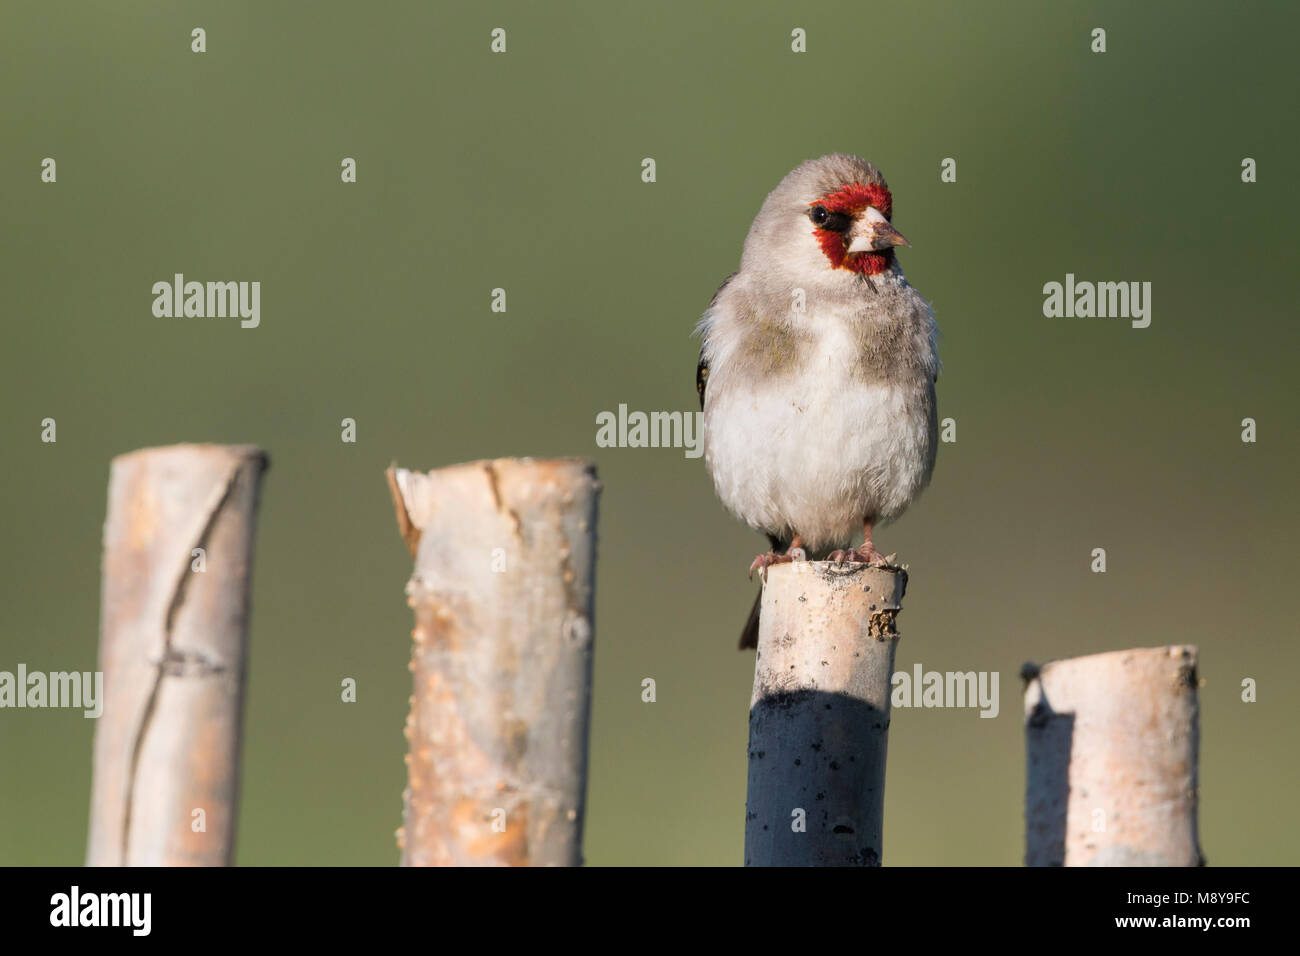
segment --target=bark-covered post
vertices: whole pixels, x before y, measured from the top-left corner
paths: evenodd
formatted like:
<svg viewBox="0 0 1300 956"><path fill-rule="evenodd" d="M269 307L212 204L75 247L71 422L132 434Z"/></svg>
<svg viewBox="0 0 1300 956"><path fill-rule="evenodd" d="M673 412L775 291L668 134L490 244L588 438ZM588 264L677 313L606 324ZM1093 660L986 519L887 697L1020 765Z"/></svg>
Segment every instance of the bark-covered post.
<svg viewBox="0 0 1300 956"><path fill-rule="evenodd" d="M797 562L769 567L763 590L754 686L750 709L749 760L745 848L745 865L788 866L875 866L881 863L885 770L891 685L898 632L895 625L908 579L904 569L824 562Z"/></svg>
<svg viewBox="0 0 1300 956"><path fill-rule="evenodd" d="M95 734L88 865L227 865L233 862L254 532L260 482L268 463L266 453L252 446L181 445L135 451L112 460L103 544L100 668L104 675L104 703Z"/></svg>
<svg viewBox="0 0 1300 956"><path fill-rule="evenodd" d="M1118 651L1055 661L1039 667L1027 663L1024 670L1027 759L1026 806L1026 864L1081 866L1194 866L1204 864L1199 847L1197 818L1198 740L1197 649L1188 645Z"/></svg>
<svg viewBox="0 0 1300 956"><path fill-rule="evenodd" d="M593 604L598 483L593 463L578 459L500 459L453 466L425 473L389 468L388 477L399 526L416 562L406 591L415 615L412 655L414 690L405 731L409 744L404 823L398 838L402 865L580 865L585 799L593 633Z"/></svg>

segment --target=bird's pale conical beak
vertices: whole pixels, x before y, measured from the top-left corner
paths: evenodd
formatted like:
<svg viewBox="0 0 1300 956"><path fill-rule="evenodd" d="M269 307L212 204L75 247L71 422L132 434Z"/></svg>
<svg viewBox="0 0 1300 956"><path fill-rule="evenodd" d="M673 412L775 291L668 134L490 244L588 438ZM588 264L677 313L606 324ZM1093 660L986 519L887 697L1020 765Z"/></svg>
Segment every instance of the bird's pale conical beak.
<svg viewBox="0 0 1300 956"><path fill-rule="evenodd" d="M890 224L883 214L873 207L869 207L853 226L849 233L850 241L848 252L880 251L899 245L910 246L910 242Z"/></svg>

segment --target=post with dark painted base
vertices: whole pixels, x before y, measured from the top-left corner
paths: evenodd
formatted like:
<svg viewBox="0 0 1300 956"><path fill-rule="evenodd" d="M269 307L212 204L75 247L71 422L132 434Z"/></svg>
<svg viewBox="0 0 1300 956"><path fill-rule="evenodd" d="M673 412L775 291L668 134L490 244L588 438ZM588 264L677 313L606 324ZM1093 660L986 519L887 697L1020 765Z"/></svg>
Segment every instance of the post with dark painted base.
<svg viewBox="0 0 1300 956"><path fill-rule="evenodd" d="M877 866L881 864L885 771L891 684L898 633L895 624L908 579L904 569L824 562L797 562L770 567L764 587L750 719L745 864L756 866Z"/></svg>
<svg viewBox="0 0 1300 956"><path fill-rule="evenodd" d="M1108 652L1051 662L1043 666L1025 665L1026 793L1026 866L1203 866L1198 836L1198 775L1199 717L1196 647L1177 645Z"/></svg>

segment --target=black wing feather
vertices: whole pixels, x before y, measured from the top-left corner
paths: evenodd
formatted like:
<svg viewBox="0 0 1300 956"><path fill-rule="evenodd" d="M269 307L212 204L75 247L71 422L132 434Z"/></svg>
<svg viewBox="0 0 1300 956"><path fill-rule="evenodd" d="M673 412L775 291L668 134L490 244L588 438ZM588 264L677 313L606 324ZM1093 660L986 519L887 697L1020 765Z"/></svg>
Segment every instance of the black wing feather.
<svg viewBox="0 0 1300 956"><path fill-rule="evenodd" d="M702 411L704 407L706 387L709 373L709 366L704 357L704 350L702 345L696 373L696 385ZM720 285L709 302L708 309L713 308L722 292L738 273L733 271Z"/></svg>

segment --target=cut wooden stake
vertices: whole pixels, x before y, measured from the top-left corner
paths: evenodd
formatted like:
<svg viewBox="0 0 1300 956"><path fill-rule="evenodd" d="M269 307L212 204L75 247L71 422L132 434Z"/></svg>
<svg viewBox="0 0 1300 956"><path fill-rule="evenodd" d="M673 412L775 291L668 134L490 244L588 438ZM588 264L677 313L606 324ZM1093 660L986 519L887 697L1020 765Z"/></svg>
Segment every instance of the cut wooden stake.
<svg viewBox="0 0 1300 956"><path fill-rule="evenodd" d="M260 481L268 463L265 453L252 446L181 445L135 451L112 460L104 541L99 669L104 673L104 709L96 728L87 865L229 865L233 860L253 540Z"/></svg>
<svg viewBox="0 0 1300 956"><path fill-rule="evenodd" d="M412 657L414 693L405 731L409 745L404 824L398 835L403 865L580 865L585 796L592 654L596 508L600 486L591 461L500 459L453 466L422 474L392 467L387 473L399 527L416 563L406 591L416 619Z"/></svg>
<svg viewBox="0 0 1300 956"><path fill-rule="evenodd" d="M783 866L875 866L881 863L885 770L891 684L898 633L895 624L908 579L905 570L826 562L798 562L770 567L763 590L753 695L751 700L745 855L746 865Z"/></svg>
<svg viewBox="0 0 1300 956"><path fill-rule="evenodd" d="M1051 662L1039 668L1029 663L1024 669L1027 758L1026 811L1026 864L1082 866L1192 866L1204 864L1199 847L1197 821L1198 739L1197 650L1188 645L1111 652Z"/></svg>

